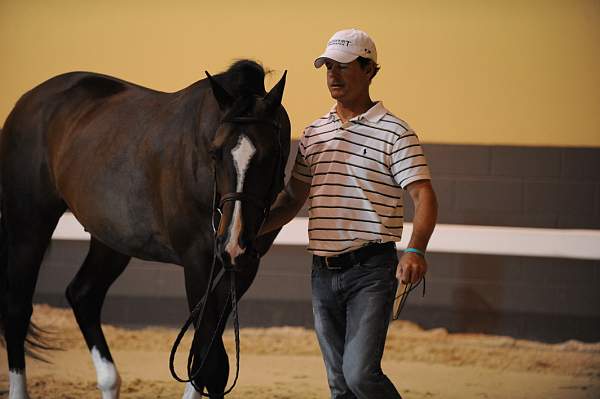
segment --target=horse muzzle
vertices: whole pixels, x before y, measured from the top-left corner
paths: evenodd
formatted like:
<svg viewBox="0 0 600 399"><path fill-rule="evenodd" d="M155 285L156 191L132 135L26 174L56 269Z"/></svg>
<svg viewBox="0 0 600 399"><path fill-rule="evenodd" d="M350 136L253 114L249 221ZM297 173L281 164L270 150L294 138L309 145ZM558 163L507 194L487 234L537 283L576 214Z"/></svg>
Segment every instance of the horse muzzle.
<svg viewBox="0 0 600 399"><path fill-rule="evenodd" d="M244 245L240 243L232 243L228 241L226 236L217 237L216 250L217 258L219 259L225 269L242 270L244 266L255 262L259 255L252 245Z"/></svg>

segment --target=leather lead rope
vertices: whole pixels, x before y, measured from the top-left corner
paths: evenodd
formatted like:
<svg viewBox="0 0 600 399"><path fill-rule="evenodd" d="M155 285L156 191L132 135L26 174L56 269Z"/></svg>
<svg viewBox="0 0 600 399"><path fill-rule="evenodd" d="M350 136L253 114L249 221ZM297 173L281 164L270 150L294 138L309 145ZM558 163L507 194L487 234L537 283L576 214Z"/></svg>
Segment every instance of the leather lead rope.
<svg viewBox="0 0 600 399"><path fill-rule="evenodd" d="M214 187L213 196L213 206L211 216L211 221L214 235L213 246L213 256L207 289L204 295L191 311L190 315L180 330L175 340L170 354L169 363L169 368L172 376L176 381L184 383L191 383L195 390L203 397L213 398L222 397L226 395L232 391L236 384L239 376L239 358L240 350L239 325L235 279L235 272L230 269L230 292L218 320L204 357L200 363L195 373L192 370L193 363L195 358L192 349L193 349L194 339L192 342L192 347L188 356L187 373L188 379L180 378L175 369L174 363L177 350L182 340L190 326L193 322L196 331L200 327L204 314L209 295L220 281L223 275L224 267L215 278L213 278L216 264L217 251L216 244L216 236L217 232L214 222L214 214L216 206L216 182L215 165L213 164ZM224 392L211 394L205 393L203 388L196 385L194 381L199 375L209 354L226 310L230 299L232 302L232 311L234 318L234 329L236 349L236 375L231 387Z"/></svg>
<svg viewBox="0 0 600 399"><path fill-rule="evenodd" d="M206 305L209 295L220 282L226 271L223 266L214 277L217 255L217 247L216 243L217 231L214 221L215 210L221 212L220 208L225 202L238 200L243 201L249 201L260 208L264 205L260 200L243 193L229 193L224 195L217 207L217 195L216 166L213 161L213 198L211 218L214 239L213 244L213 256L207 288L204 295L191 311L190 315L178 333L171 350L169 361L169 368L172 376L176 381L191 384L201 397L215 398L224 396L231 392L237 383L239 375L240 351L239 323L235 271L229 269L230 281L230 293L221 312L214 332L209 343L206 353L195 373L192 370L195 357L192 350L194 342L192 340L192 347L188 356L187 369L188 379L180 378L175 369L174 363L177 350L190 325L194 323L195 331L199 328L204 316ZM232 385L225 392L208 394L204 391L203 387L198 387L194 381L200 374L211 348L228 305L231 299L234 326L236 361L236 373ZM277 129L278 146L280 151L276 167L277 174L283 166L280 130L279 123L273 123ZM270 189L272 197L267 205L263 209L264 214L263 225L268 215L270 205L279 193L272 193L275 182L272 182ZM252 123L261 122L260 119L238 117L226 122L241 123Z"/></svg>

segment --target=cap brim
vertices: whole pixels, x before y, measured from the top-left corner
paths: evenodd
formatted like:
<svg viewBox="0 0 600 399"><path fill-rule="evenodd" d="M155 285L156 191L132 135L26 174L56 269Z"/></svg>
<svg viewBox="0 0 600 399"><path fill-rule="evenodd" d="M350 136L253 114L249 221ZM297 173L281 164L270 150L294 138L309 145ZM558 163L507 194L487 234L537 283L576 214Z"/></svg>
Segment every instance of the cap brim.
<svg viewBox="0 0 600 399"><path fill-rule="evenodd" d="M314 61L314 67L319 68L325 63L326 59L331 59L338 62L343 63L348 63L353 61L358 58L358 55L353 54L346 52L339 51L328 49Z"/></svg>

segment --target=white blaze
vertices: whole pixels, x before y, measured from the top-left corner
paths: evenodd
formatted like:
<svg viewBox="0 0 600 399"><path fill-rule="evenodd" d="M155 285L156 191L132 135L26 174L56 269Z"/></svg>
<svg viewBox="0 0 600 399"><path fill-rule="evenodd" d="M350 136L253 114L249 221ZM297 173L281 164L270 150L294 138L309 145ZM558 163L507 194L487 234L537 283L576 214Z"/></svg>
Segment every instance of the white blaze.
<svg viewBox="0 0 600 399"><path fill-rule="evenodd" d="M97 385L102 395L102 399L118 399L120 390L121 380L116 368L112 362L102 357L96 347L92 347L91 354L96 371L97 377Z"/></svg>
<svg viewBox="0 0 600 399"><path fill-rule="evenodd" d="M189 381L186 385L184 393L182 399L201 399L200 395L195 389Z"/></svg>
<svg viewBox="0 0 600 399"><path fill-rule="evenodd" d="M249 165L250 161L256 150L253 144L245 135L241 135L236 146L232 150L232 155L234 164L237 174L236 192L242 192L246 172ZM241 203L239 200L235 202L232 220L230 224L228 239L225 249L230 257L232 264L235 264L235 258L243 253L244 249L239 246L239 239L242 229Z"/></svg>
<svg viewBox="0 0 600 399"><path fill-rule="evenodd" d="M8 399L29 399L27 391L26 375L24 370L9 370L9 395Z"/></svg>

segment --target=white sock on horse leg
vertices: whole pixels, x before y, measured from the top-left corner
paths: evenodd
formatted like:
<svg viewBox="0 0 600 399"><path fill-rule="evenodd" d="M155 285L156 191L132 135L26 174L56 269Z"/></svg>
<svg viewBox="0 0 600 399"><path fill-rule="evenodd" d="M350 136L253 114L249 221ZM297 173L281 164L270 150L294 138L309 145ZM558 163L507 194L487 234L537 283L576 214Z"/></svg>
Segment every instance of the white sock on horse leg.
<svg viewBox="0 0 600 399"><path fill-rule="evenodd" d="M119 397L121 383L121 379L114 364L110 361L102 357L96 347L92 347L91 354L96 371L97 377L97 385L102 395L102 399L118 399Z"/></svg>
<svg viewBox="0 0 600 399"><path fill-rule="evenodd" d="M9 370L9 395L8 399L29 399L27 391L27 387L25 370Z"/></svg>
<svg viewBox="0 0 600 399"><path fill-rule="evenodd" d="M182 399L200 399L201 397L199 393L195 390L191 383L187 382L185 390Z"/></svg>

